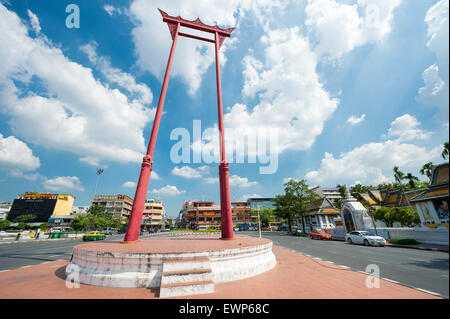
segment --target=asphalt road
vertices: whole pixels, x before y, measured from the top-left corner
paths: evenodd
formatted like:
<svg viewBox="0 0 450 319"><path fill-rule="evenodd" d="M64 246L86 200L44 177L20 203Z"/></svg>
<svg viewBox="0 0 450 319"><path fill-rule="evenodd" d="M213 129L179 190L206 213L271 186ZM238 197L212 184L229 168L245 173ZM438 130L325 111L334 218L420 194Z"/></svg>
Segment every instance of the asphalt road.
<svg viewBox="0 0 450 319"><path fill-rule="evenodd" d="M313 258L319 258L324 261L330 261L338 265L342 265L357 271L366 271L367 266L373 264L378 265L380 272L380 278L382 278L402 284L409 287L417 288L436 293L445 298L449 299L449 254L445 252L420 250L404 248L388 247L368 247L361 245L351 245L346 242L338 241L312 240L306 237L287 236L285 232L263 232L261 237L271 239L275 245L301 253L305 255L309 255ZM256 237L260 235L256 232L241 232L244 234Z"/></svg>
<svg viewBox="0 0 450 319"><path fill-rule="evenodd" d="M39 242L37 241L31 241L14 243L2 244L0 246L0 271L10 270L29 266L62 259L70 259L72 254L73 247L84 242L80 239L66 240L52 240ZM120 240L124 238L124 234L107 236L106 240ZM140 237L145 237L150 236L147 234Z"/></svg>
<svg viewBox="0 0 450 319"><path fill-rule="evenodd" d="M351 245L345 242L313 240L303 237L288 236L285 232L263 232L261 236L272 240L275 245L315 258L319 258L324 261L330 261L338 265L345 266L357 271L366 271L367 265L376 264L380 270L380 277L389 280L411 287L429 292L436 293L445 298L449 299L449 254L444 252L388 247L367 247L360 245ZM0 272L62 259L70 259L73 247L83 242L81 239L71 240L17 243L0 245ZM123 240L124 234L107 236L107 240ZM140 237L172 235L169 233L146 234ZM258 232L238 232L242 234L258 237Z"/></svg>

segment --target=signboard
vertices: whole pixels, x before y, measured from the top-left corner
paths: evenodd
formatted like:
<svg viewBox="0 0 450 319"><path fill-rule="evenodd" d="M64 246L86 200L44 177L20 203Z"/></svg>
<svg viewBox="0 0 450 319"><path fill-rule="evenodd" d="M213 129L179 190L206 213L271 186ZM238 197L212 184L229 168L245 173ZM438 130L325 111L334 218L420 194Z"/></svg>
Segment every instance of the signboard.
<svg viewBox="0 0 450 319"><path fill-rule="evenodd" d="M215 216L215 213L213 212L204 212L203 215L206 216Z"/></svg>
<svg viewBox="0 0 450 319"><path fill-rule="evenodd" d="M49 199L53 198L54 195L52 194L47 194L43 193L41 194L37 193L39 194L25 194L24 193L23 198L28 199L28 198L39 199Z"/></svg>
<svg viewBox="0 0 450 319"><path fill-rule="evenodd" d="M434 207L436 211L438 217L441 223L448 223L449 217L449 209L448 205L449 201L449 197L445 197L447 198L443 198L435 200L433 202Z"/></svg>

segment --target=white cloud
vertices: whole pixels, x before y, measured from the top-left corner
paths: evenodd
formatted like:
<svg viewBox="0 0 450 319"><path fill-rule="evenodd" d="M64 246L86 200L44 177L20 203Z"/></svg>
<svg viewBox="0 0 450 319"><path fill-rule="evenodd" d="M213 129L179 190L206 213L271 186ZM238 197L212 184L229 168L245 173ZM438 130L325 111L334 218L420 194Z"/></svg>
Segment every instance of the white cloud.
<svg viewBox="0 0 450 319"><path fill-rule="evenodd" d="M107 78L110 83L113 83L128 91L131 96L130 103L137 102L146 105L151 104L153 97L153 95L150 89L147 85L141 83L137 83L131 74L124 72L117 68L113 68L110 63L109 59L97 55L96 50L97 46L97 42L91 42L81 47L80 49L87 54L89 59L103 75Z"/></svg>
<svg viewBox="0 0 450 319"><path fill-rule="evenodd" d="M152 171L151 174L151 179L156 180L160 180L160 176L154 171Z"/></svg>
<svg viewBox="0 0 450 319"><path fill-rule="evenodd" d="M182 194L186 192L185 190L178 190L176 186L171 185L167 185L159 189L154 189L150 192L152 193L168 196L176 196Z"/></svg>
<svg viewBox="0 0 450 319"><path fill-rule="evenodd" d="M402 142L410 141L415 140L426 140L431 136L431 132L426 132L418 128L420 124L417 119L413 116L408 114L404 114L404 115L397 118L392 122L390 127L388 131L388 137L396 139Z"/></svg>
<svg viewBox="0 0 450 319"><path fill-rule="evenodd" d="M30 22L33 29L36 33L40 33L41 29L41 28L38 17L32 12L29 10L27 10L27 13L30 19Z"/></svg>
<svg viewBox="0 0 450 319"><path fill-rule="evenodd" d="M32 171L40 167L40 161L38 157L34 156L32 151L25 143L13 136L11 136L4 138L0 132L0 167L3 169L14 170L16 178L22 171Z"/></svg>
<svg viewBox="0 0 450 319"><path fill-rule="evenodd" d="M354 115L350 116L347 120L347 124L348 123L351 125L355 125L361 123L365 118L365 114L363 114L359 117L358 117Z"/></svg>
<svg viewBox="0 0 450 319"><path fill-rule="evenodd" d="M278 155L286 150L304 150L310 148L317 136L321 134L326 120L330 117L338 106L339 100L331 97L320 82L316 72L317 56L311 51L308 41L301 35L298 26L290 29L269 30L260 40L266 46L264 50L264 61L260 61L252 55L246 56L243 60L244 85L242 91L244 97L259 97L259 103L251 109L245 104L238 103L231 107L228 112L224 114L224 125L226 129L232 131L236 150L243 150L248 155L265 155L267 150L264 146L262 149L260 141L268 141L271 136L270 153ZM215 131L211 136L194 142L193 147L194 151L218 150L218 140L217 135ZM228 131L226 131L227 155L232 151Z"/></svg>
<svg viewBox="0 0 450 319"><path fill-rule="evenodd" d="M244 177L241 177L237 175L231 175L230 177L229 175L229 180L230 186L234 186L244 188L250 187L258 185L258 183L256 182L249 182L248 178Z"/></svg>
<svg viewBox="0 0 450 319"><path fill-rule="evenodd" d="M132 33L138 59L138 64L142 69L147 70L162 80L166 65L172 41L167 24L162 22L162 17L157 9L161 8L171 16L181 16L185 19L193 20L199 17L205 24L212 25L218 24L222 27L238 27L238 18L249 12L255 12L260 18L260 22L267 24L269 20L266 16L271 14L271 8L281 9L288 2L279 1L257 0L243 1L239 0L219 1L199 1L191 2L180 0L165 1L161 0L150 1L142 0L134 0L130 6L129 11L135 26ZM177 44L171 75L180 77L188 87L188 93L193 96L201 85L202 77L215 60L214 45L189 38L180 38ZM226 51L236 40L237 29L230 39L225 40L220 51L220 62L223 66L226 61ZM190 34L196 31L189 30Z"/></svg>
<svg viewBox="0 0 450 319"><path fill-rule="evenodd" d="M51 191L84 191L84 189L81 185L79 178L75 176L62 176L60 177L56 177L52 179L48 179L43 182L44 188Z"/></svg>
<svg viewBox="0 0 450 319"><path fill-rule="evenodd" d="M354 4L350 4L334 1L336 0L309 0L305 9L306 17L305 23L312 39L315 44L314 48L317 53L333 60L341 57L355 48L364 44L379 41L390 32L394 9L400 5L401 0L359 0Z"/></svg>
<svg viewBox="0 0 450 319"><path fill-rule="evenodd" d="M128 188L135 188L137 184L135 183L137 182L128 181L126 182L121 186Z"/></svg>
<svg viewBox="0 0 450 319"><path fill-rule="evenodd" d="M209 167L205 165L197 168L193 168L188 166L184 166L180 168L176 167L172 170L172 174L186 178L190 179L191 178L201 178L203 174L208 173L209 171Z"/></svg>
<svg viewBox="0 0 450 319"><path fill-rule="evenodd" d="M219 183L219 178L217 177L208 177L203 179L206 183L210 184L214 184Z"/></svg>
<svg viewBox="0 0 450 319"><path fill-rule="evenodd" d="M107 160L125 162L140 162L145 151L143 131L154 112L138 101L131 99L119 89L113 89L93 77L92 70L69 60L62 51L41 34L35 38L30 38L26 27L15 13L8 10L0 3L0 60L3 61L0 70L0 111L9 115L11 128L15 135L28 142L50 148L72 152L87 162L98 164L99 160ZM31 81L40 83L46 92L32 92ZM47 120L41 121L44 113ZM19 81L20 88L16 86Z"/></svg>
<svg viewBox="0 0 450 319"><path fill-rule="evenodd" d="M246 194L242 195L241 201L242 199L242 201L246 201L250 198L261 198L263 197L259 194L255 194L257 193L253 194Z"/></svg>
<svg viewBox="0 0 450 319"><path fill-rule="evenodd" d="M289 182L291 180L292 180L296 181L297 179L290 177L286 178L283 179L283 184Z"/></svg>
<svg viewBox="0 0 450 319"><path fill-rule="evenodd" d="M251 109L243 104L235 104L228 113L224 114L224 126L238 130L244 128L251 134L266 132L278 136L277 147L273 151L280 153L287 149L294 150L301 150L308 149L313 144L315 139L322 131L325 122L332 114L339 103L338 99L330 97L330 95L323 87L316 72L317 57L310 49L308 41L300 35L300 30L296 27L290 29L274 30L268 32L261 39L262 43L266 45L264 52L264 62L259 61L251 55L243 59L244 73L244 80L243 95L251 97L257 95L261 102ZM242 139L235 142L239 143L246 142ZM258 152L265 151L258 148Z"/></svg>
<svg viewBox="0 0 450 319"><path fill-rule="evenodd" d="M425 85L419 89L417 99L427 106L440 108L448 118L449 98L449 35L449 0L440 0L427 11L425 21L428 25L428 34L429 40L427 44L429 48L436 56L436 62L427 68L422 75Z"/></svg>
<svg viewBox="0 0 450 319"><path fill-rule="evenodd" d="M405 115L396 119L391 123L391 127L388 132L388 136L394 138L381 142L373 142L356 147L350 151L342 153L335 157L333 154L326 152L324 157L321 161L319 169L310 171L306 173L305 177L308 181L320 184L336 185L338 183L344 183L351 184L357 181L362 183L375 185L384 182L393 182L393 176L392 170L394 166L398 166L404 171L412 172L414 176L419 171L423 164L429 161L437 160L439 157L441 146L437 146L431 149L406 142L424 138L428 133L415 128L419 124L415 118L409 115Z"/></svg>
<svg viewBox="0 0 450 319"><path fill-rule="evenodd" d="M124 8L118 8L108 4L105 4L103 7L103 9L107 12L109 16L113 16L116 13L120 15L124 14L127 15L129 14L128 9Z"/></svg>

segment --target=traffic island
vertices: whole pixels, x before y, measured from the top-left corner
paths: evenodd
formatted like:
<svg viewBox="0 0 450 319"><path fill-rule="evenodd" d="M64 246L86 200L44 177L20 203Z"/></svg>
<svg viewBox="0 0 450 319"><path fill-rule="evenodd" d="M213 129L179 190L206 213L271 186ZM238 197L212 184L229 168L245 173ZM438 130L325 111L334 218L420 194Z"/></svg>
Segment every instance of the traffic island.
<svg viewBox="0 0 450 319"><path fill-rule="evenodd" d="M71 261L66 270L66 275L70 275L76 269L80 283L88 285L121 288L159 288L159 297L172 297L214 293L214 285L218 283L225 283L255 276L272 269L276 264L276 258L272 251L272 241L268 239L237 236L235 240L221 240L218 235L205 237L206 236L194 236L152 238L142 239L132 245L124 245L119 241L82 244L74 247Z"/></svg>

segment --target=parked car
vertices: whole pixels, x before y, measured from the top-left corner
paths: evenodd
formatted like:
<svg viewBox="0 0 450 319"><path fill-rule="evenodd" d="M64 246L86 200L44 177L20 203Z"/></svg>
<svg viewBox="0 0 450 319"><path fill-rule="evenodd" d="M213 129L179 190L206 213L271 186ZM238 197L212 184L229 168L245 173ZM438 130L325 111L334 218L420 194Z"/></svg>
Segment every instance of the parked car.
<svg viewBox="0 0 450 319"><path fill-rule="evenodd" d="M328 233L321 229L315 229L311 231L310 230L309 237L312 239L320 239L331 240L332 238L332 236Z"/></svg>
<svg viewBox="0 0 450 319"><path fill-rule="evenodd" d="M106 235L98 231L92 231L87 233L82 237L83 241L89 241L100 240L104 240L106 237Z"/></svg>
<svg viewBox="0 0 450 319"><path fill-rule="evenodd" d="M101 231L101 232L106 235L112 235L112 229L108 228L106 228Z"/></svg>
<svg viewBox="0 0 450 319"><path fill-rule="evenodd" d="M367 231L353 231L347 234L346 235L346 241L350 244L363 244L366 246L372 245L373 246L384 246L386 245L386 241L383 237L374 235Z"/></svg>
<svg viewBox="0 0 450 319"><path fill-rule="evenodd" d="M284 225L282 225L278 227L278 231L288 231L288 226Z"/></svg>

